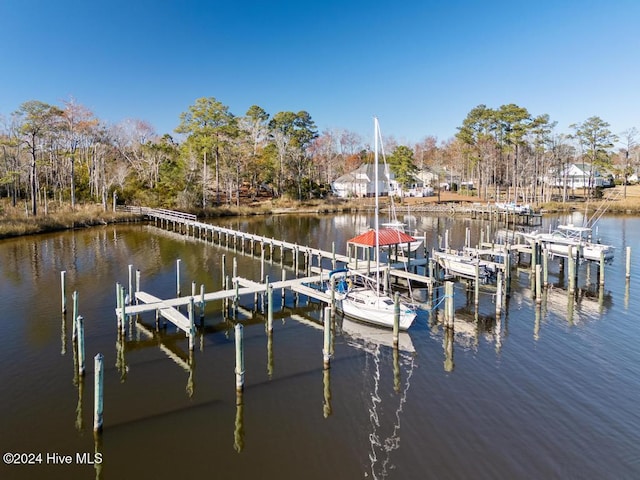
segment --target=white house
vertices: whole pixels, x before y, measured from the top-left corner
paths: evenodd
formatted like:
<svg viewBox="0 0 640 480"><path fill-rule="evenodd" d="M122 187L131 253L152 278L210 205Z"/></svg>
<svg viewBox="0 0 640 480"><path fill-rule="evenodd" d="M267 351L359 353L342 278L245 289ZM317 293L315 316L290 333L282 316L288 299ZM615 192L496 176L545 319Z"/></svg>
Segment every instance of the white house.
<svg viewBox="0 0 640 480"><path fill-rule="evenodd" d="M375 169L373 164L363 164L357 169L336 179L332 184L332 189L334 194L342 198L357 197L365 197L375 195ZM399 187L395 179L395 175L390 172L387 175L384 165L378 165L378 189L379 195L384 196L391 194L395 194L399 191Z"/></svg>
<svg viewBox="0 0 640 480"><path fill-rule="evenodd" d="M547 184L558 187L565 187L575 189L594 187L605 187L612 186L613 182L612 176L602 172L596 167L588 163L574 163L568 164L563 168L552 170L545 178Z"/></svg>

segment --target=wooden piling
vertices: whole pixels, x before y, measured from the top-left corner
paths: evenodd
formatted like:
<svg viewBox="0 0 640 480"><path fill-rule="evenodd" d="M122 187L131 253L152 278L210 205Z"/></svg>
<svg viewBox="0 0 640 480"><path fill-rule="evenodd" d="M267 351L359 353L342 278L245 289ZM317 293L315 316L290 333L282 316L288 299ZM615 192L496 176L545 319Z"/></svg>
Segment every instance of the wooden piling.
<svg viewBox="0 0 640 480"><path fill-rule="evenodd" d="M103 395L104 361L104 356L99 352L94 358L94 433L101 433L103 426Z"/></svg>
<svg viewBox="0 0 640 480"><path fill-rule="evenodd" d="M454 319L454 283L451 281L446 281L445 284L445 323L449 326L453 325Z"/></svg>
<svg viewBox="0 0 640 480"><path fill-rule="evenodd" d="M267 332L271 333L273 330L273 287L269 282L267 285Z"/></svg>
<svg viewBox="0 0 640 480"><path fill-rule="evenodd" d="M479 298L480 276L480 261L478 260L475 266L475 270L474 291L474 305L477 307L479 304Z"/></svg>
<svg viewBox="0 0 640 480"><path fill-rule="evenodd" d="M627 245L626 250L626 278L629 279L631 275L631 247Z"/></svg>
<svg viewBox="0 0 640 480"><path fill-rule="evenodd" d="M181 296L180 281L180 266L181 260L177 258L176 265L176 296L179 297Z"/></svg>
<svg viewBox="0 0 640 480"><path fill-rule="evenodd" d="M135 279L135 292L139 292L141 287L141 273L139 269L136 270ZM136 304L138 304L138 300L135 294L131 296L133 300L134 297L135 299Z"/></svg>
<svg viewBox="0 0 640 480"><path fill-rule="evenodd" d="M605 262L604 251L600 252L599 274L599 283L600 287L603 287L605 283Z"/></svg>
<svg viewBox="0 0 640 480"><path fill-rule="evenodd" d="M130 296L131 300L131 303L133 303L134 294L133 289L133 265L129 264L128 267L128 292Z"/></svg>
<svg viewBox="0 0 640 480"><path fill-rule="evenodd" d="M496 286L497 288L495 300L496 306L496 318L500 318L503 300L503 274L500 269L497 273L497 279Z"/></svg>
<svg viewBox="0 0 640 480"><path fill-rule="evenodd" d="M397 348L399 344L399 334L400 312L400 304L399 293L395 291L394 296L394 308L393 331L393 348Z"/></svg>
<svg viewBox="0 0 640 480"><path fill-rule="evenodd" d="M535 289L536 303L541 305L542 301L542 281L541 277L542 271L542 266L539 264L536 265L535 276Z"/></svg>
<svg viewBox="0 0 640 480"><path fill-rule="evenodd" d="M75 341L77 338L77 325L75 319L77 318L78 314L78 292L74 291L72 295L72 319L74 319L72 327L72 339Z"/></svg>
<svg viewBox="0 0 640 480"><path fill-rule="evenodd" d="M201 325L202 325L204 321L205 311L205 288L204 284L201 284L200 289L200 299L201 297L200 304L200 321Z"/></svg>
<svg viewBox="0 0 640 480"><path fill-rule="evenodd" d="M244 387L244 358L243 335L243 326L238 323L235 326L235 342L236 364L235 370L236 380L236 391L242 391Z"/></svg>
<svg viewBox="0 0 640 480"><path fill-rule="evenodd" d="M330 352L331 342L331 307L324 307L324 331L323 354L323 364L325 369L328 369L330 366L331 350Z"/></svg>
<svg viewBox="0 0 640 480"><path fill-rule="evenodd" d="M569 244L568 249L568 255L567 259L568 265L568 271L569 293L573 293L575 290L575 280L576 276L575 272L576 268L575 260L573 254L573 246Z"/></svg>
<svg viewBox="0 0 640 480"><path fill-rule="evenodd" d="M195 345L195 338L196 334L195 323L194 315L195 305L194 297L191 295L188 307L189 327L189 335L188 333L189 341L189 350L193 352Z"/></svg>
<svg viewBox="0 0 640 480"><path fill-rule="evenodd" d="M66 313L66 271L62 271L60 272L61 276L61 310L63 314Z"/></svg>
<svg viewBox="0 0 640 480"><path fill-rule="evenodd" d="M82 316L78 315L76 320L77 324L77 335L78 337L77 342L78 364L78 372L79 376L84 376L85 372L85 357L84 334L84 321Z"/></svg>
<svg viewBox="0 0 640 480"><path fill-rule="evenodd" d="M226 254L223 254L221 260L222 277L221 275L222 282L222 286L223 290L225 287L226 267Z"/></svg>

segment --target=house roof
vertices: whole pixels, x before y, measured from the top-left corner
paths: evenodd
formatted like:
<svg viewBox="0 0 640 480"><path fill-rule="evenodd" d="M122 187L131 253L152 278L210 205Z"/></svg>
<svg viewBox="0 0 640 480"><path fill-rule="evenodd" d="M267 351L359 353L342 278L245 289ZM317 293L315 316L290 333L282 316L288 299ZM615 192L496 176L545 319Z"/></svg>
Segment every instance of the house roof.
<svg viewBox="0 0 640 480"><path fill-rule="evenodd" d="M379 234L379 246L385 246L409 243L417 240L415 238L405 233L395 229L389 228L383 228L378 230ZM374 229L371 229L366 232L349 240L348 243L364 246L375 247L376 245L376 233Z"/></svg>

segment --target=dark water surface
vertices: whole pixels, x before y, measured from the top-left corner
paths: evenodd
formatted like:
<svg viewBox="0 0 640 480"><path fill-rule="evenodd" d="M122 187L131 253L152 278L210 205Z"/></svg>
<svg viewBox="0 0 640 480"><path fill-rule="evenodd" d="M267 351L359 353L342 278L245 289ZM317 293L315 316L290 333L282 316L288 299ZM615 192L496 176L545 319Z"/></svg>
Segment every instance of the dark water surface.
<svg viewBox="0 0 640 480"><path fill-rule="evenodd" d="M246 381L241 397L235 391L233 322L223 316L221 302L210 303L191 356L185 336L170 326L156 334L154 314L143 314L139 326L129 325L125 338L119 338L115 315L115 283L128 284L128 264L141 271L142 290L166 299L176 295L176 260L181 259L181 294L190 293L192 280L210 291L221 289L223 253L229 275L234 255L241 276L260 281L260 259L145 225L115 226L0 241L0 431L0 479L163 479L167 478L302 479L640 479L640 307L639 290L640 218L606 217L597 224L600 238L616 247L616 259L606 269L606 287L598 290L596 266L580 266L580 291L570 298L558 273L558 261L552 262L551 286L539 308L532 298L527 268L515 272L508 305L497 320L491 291L483 289L477 313L462 283L455 289L456 317L454 333L443 330L440 310L421 310L398 354L391 349L387 330L363 338L346 322L336 337L330 370L323 370L321 308L304 300L294 308L293 296L288 292L284 312L277 308L271 342L264 331L264 316L251 298L243 298L239 320L244 324ZM330 250L333 240L339 253L344 253L346 240L368 227L370 219L356 214L335 216L294 216L224 220L224 226ZM431 247L448 228L452 246L462 247L467 226L476 242L485 222L416 215L410 226L426 232ZM100 352L105 356L104 432L97 441L93 434L93 356ZM71 292L79 294L79 312L85 320L86 377L75 374L71 324ZM67 271L67 316L61 313L60 270ZM625 281L625 249L632 246L632 278ZM280 280L280 263L267 264L270 278ZM545 219L547 223L582 222L577 216ZM6 465L15 458L35 464ZM59 464L66 455L72 464ZM85 464L96 457L101 464ZM273 300L280 305L279 290Z"/></svg>

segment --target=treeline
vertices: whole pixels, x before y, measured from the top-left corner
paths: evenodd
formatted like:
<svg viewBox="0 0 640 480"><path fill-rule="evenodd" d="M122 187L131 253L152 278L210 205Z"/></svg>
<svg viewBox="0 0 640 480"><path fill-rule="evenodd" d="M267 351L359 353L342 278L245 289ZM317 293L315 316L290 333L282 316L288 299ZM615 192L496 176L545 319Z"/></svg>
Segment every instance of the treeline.
<svg viewBox="0 0 640 480"><path fill-rule="evenodd" d="M101 203L106 210L113 198L122 203L185 209L226 204L240 204L241 198L250 199L263 195L304 199L328 195L333 180L372 159L370 143L349 130L329 130L319 133L311 115L307 111L269 113L255 104L243 115L237 116L215 98L199 98L181 114L174 132L159 135L147 121L126 120L114 125L107 124L86 107L71 99L58 106L35 100L24 102L18 110L3 118L0 133L0 193L14 204L25 202L34 216L51 203ZM572 162L582 161L597 166L615 169L624 179L638 164L637 132L634 127L618 137L609 131L609 125L597 116L571 126L572 134L558 134L548 115L533 116L525 109L516 105L504 105L495 110L480 104L469 112L454 138L441 142L430 135L414 146L401 145L393 138L384 138L387 161L401 183L410 184L418 171L431 170L435 176L453 174L462 181L475 183L484 195L494 188L511 187L539 199L550 194L540 180L548 172ZM614 146L620 139L623 146L616 151Z"/></svg>

